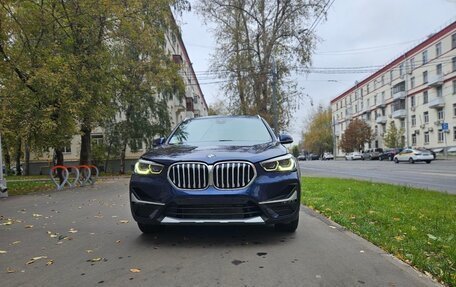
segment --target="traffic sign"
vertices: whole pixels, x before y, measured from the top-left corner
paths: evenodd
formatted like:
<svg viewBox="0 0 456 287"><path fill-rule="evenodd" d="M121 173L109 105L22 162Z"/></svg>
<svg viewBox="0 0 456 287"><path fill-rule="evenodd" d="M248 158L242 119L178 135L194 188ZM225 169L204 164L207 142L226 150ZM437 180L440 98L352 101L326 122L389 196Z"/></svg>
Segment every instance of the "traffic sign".
<svg viewBox="0 0 456 287"><path fill-rule="evenodd" d="M448 131L448 123L442 123L442 130L444 131Z"/></svg>

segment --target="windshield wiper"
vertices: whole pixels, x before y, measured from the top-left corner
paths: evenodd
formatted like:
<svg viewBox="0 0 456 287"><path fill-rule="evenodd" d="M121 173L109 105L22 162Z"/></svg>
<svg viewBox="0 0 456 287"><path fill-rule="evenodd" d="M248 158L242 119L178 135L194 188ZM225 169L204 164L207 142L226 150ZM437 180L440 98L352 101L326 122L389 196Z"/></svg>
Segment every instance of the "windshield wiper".
<svg viewBox="0 0 456 287"><path fill-rule="evenodd" d="M220 142L225 142L234 141L232 140L226 139L217 140Z"/></svg>

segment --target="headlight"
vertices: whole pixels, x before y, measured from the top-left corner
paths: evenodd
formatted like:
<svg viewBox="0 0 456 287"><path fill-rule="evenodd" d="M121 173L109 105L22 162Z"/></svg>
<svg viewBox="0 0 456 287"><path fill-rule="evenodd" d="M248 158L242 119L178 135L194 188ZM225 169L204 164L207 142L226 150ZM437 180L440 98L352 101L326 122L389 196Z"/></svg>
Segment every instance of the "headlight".
<svg viewBox="0 0 456 287"><path fill-rule="evenodd" d="M150 174L157 175L161 173L164 167L164 166L158 163L151 161L140 159L135 165L134 171L136 174L143 175L148 175Z"/></svg>
<svg viewBox="0 0 456 287"><path fill-rule="evenodd" d="M282 156L268 160L261 162L260 164L265 170L270 172L275 171L284 172L295 171L296 169L296 164L295 160L291 154L287 154L287 155Z"/></svg>

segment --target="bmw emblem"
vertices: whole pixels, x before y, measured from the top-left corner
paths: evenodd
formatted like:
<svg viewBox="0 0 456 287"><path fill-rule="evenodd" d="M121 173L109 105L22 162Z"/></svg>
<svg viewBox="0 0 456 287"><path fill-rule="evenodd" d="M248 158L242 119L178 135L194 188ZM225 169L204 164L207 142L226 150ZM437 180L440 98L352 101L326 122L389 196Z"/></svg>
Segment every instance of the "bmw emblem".
<svg viewBox="0 0 456 287"><path fill-rule="evenodd" d="M216 156L213 154L208 154L207 156L208 158L212 158Z"/></svg>

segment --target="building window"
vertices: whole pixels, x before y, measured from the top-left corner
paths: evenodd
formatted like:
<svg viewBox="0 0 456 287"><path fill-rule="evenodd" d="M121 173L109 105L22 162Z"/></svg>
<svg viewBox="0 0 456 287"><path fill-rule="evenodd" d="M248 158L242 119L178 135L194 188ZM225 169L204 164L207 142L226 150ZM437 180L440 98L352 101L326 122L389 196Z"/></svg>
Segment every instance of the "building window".
<svg viewBox="0 0 456 287"><path fill-rule="evenodd" d="M404 63L401 63L399 67L400 78L401 77L404 75Z"/></svg>
<svg viewBox="0 0 456 287"><path fill-rule="evenodd" d="M429 72L425 71L422 73L423 77L423 84L429 83L428 82L428 73Z"/></svg>
<svg viewBox="0 0 456 287"><path fill-rule="evenodd" d="M417 141L415 132L413 135L412 133L412 145L416 145Z"/></svg>
<svg viewBox="0 0 456 287"><path fill-rule="evenodd" d="M370 107L370 99L367 99L367 107Z"/></svg>
<svg viewBox="0 0 456 287"><path fill-rule="evenodd" d="M456 94L456 80L454 80L452 81L453 87L453 94Z"/></svg>
<svg viewBox="0 0 456 287"><path fill-rule="evenodd" d="M101 134L94 134L92 135L91 136L91 141L92 145L103 145L103 135Z"/></svg>
<svg viewBox="0 0 456 287"><path fill-rule="evenodd" d="M426 64L428 61L428 55L427 50L426 50L422 52L422 60L423 64Z"/></svg>
<svg viewBox="0 0 456 287"><path fill-rule="evenodd" d="M410 82L411 89L413 89L415 86L415 77L411 77Z"/></svg>
<svg viewBox="0 0 456 287"><path fill-rule="evenodd" d="M437 97L442 97L443 95L443 90L442 86L440 86L436 88Z"/></svg>
<svg viewBox="0 0 456 287"><path fill-rule="evenodd" d="M412 127L416 126L416 117L417 116L413 115L411 117L411 125Z"/></svg>
<svg viewBox="0 0 456 287"><path fill-rule="evenodd" d="M381 84L384 85L384 75L382 75L381 78Z"/></svg>
<svg viewBox="0 0 456 287"><path fill-rule="evenodd" d="M453 140L456 141L456 126L454 127L453 128Z"/></svg>
<svg viewBox="0 0 456 287"><path fill-rule="evenodd" d="M375 95L374 98L374 105L378 104L377 103L377 95Z"/></svg>
<svg viewBox="0 0 456 287"><path fill-rule="evenodd" d="M423 113L424 117L424 121L426 124L429 123L429 115L428 111L427 111Z"/></svg>
<svg viewBox="0 0 456 287"><path fill-rule="evenodd" d="M453 34L451 38L452 38L452 44L451 45L452 49L455 49L456 47L456 33L454 34Z"/></svg>
<svg viewBox="0 0 456 287"><path fill-rule="evenodd" d="M438 132L438 142L441 143L444 141L444 134L443 130L439 129Z"/></svg>
<svg viewBox="0 0 456 287"><path fill-rule="evenodd" d="M414 57L410 59L410 65L411 71L413 71L415 67L415 61Z"/></svg>
<svg viewBox="0 0 456 287"><path fill-rule="evenodd" d="M414 95L410 97L410 103L411 107L415 107L416 103L415 102L415 96Z"/></svg>
<svg viewBox="0 0 456 287"><path fill-rule="evenodd" d="M69 145L64 147L62 151L64 153L71 153L71 144Z"/></svg>
<svg viewBox="0 0 456 287"><path fill-rule="evenodd" d="M368 95L370 92L370 83L368 83L366 87L367 93Z"/></svg>
<svg viewBox="0 0 456 287"><path fill-rule="evenodd" d="M453 72L456 71L456 57L453 57L452 60L452 70Z"/></svg>
<svg viewBox="0 0 456 287"><path fill-rule="evenodd" d="M440 42L436 44L435 47L436 53L436 57L440 56L442 53L442 46L441 42Z"/></svg>
<svg viewBox="0 0 456 287"><path fill-rule="evenodd" d="M436 64L436 74L438 75L442 75L442 64L438 64L437 66Z"/></svg>
<svg viewBox="0 0 456 287"><path fill-rule="evenodd" d="M390 84L393 80L393 70L390 70Z"/></svg>
<svg viewBox="0 0 456 287"><path fill-rule="evenodd" d="M405 121L403 118L400 122L400 125L402 129L405 129Z"/></svg>
<svg viewBox="0 0 456 287"><path fill-rule="evenodd" d="M131 142L131 149L133 152L142 150L143 148L143 143L142 139L138 139L139 138L135 139L132 139Z"/></svg>
<svg viewBox="0 0 456 287"><path fill-rule="evenodd" d="M423 94L423 104L427 104L428 102L428 91L424 91Z"/></svg>
<svg viewBox="0 0 456 287"><path fill-rule="evenodd" d="M429 132L424 132L424 144L429 144Z"/></svg>
<svg viewBox="0 0 456 287"><path fill-rule="evenodd" d="M443 120L444 118L444 113L443 109L439 109L437 110L438 120Z"/></svg>
<svg viewBox="0 0 456 287"><path fill-rule="evenodd" d="M453 106L453 116L456 117L456 103L454 103Z"/></svg>

